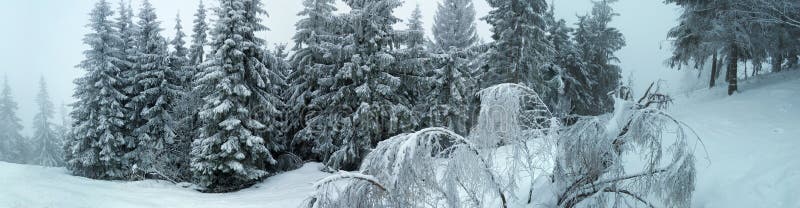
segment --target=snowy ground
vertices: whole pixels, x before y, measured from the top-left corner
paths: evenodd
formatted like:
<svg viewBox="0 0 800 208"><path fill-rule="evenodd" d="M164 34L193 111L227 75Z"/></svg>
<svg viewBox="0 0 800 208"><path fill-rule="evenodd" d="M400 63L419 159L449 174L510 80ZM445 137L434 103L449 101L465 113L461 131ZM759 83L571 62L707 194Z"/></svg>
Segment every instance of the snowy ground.
<svg viewBox="0 0 800 208"><path fill-rule="evenodd" d="M18 165L0 162L0 208L168 208L217 208L221 207L240 208L296 208L313 190L313 183L328 175L319 171L320 164L316 163L305 164L301 169L271 177L264 182L251 188L234 193L222 194L203 194L192 190L178 187L167 182L157 181L127 182L116 182L100 181L70 176L65 169Z"/></svg>
<svg viewBox="0 0 800 208"><path fill-rule="evenodd" d="M709 154L706 160L703 148L698 147L698 173L694 207L800 207L800 71L792 71L744 82L742 86L742 93L731 97L726 96L723 87L677 96L673 114L693 127L702 138ZM301 169L272 177L255 187L229 194L204 194L159 181L128 182L99 181L70 176L64 169L17 165L0 162L0 208L22 208L63 207L67 208L122 207L185 207L189 208L216 207L262 207L293 208L298 206L306 196L312 192L312 183L328 175L318 171L320 164L307 164Z"/></svg>
<svg viewBox="0 0 800 208"><path fill-rule="evenodd" d="M702 149L698 149L698 170L697 185L693 207L800 207L800 71L796 70L743 82L741 94L730 97L726 96L724 86L710 91L706 90L685 96L679 96L673 114L695 129L704 141L709 153L710 161L702 158Z"/></svg>

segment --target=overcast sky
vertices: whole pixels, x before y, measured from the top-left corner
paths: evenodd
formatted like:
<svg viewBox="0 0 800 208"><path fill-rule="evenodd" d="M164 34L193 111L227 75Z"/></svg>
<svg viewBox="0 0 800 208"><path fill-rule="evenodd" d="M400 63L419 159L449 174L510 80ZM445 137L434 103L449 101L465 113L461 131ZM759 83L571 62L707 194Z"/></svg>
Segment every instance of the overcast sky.
<svg viewBox="0 0 800 208"><path fill-rule="evenodd" d="M26 127L25 134L31 134L30 124L35 111L35 96L37 92L39 77L44 76L49 85L51 98L56 105L72 103L73 80L83 74L82 70L75 67L83 58L82 51L87 48L81 41L87 30L88 15L96 0L15 0L5 2L0 9L0 26L3 30L0 34L0 75L7 75L16 100L20 105L20 115ZM679 10L671 5L665 5L659 0L621 0L613 6L621 16L617 17L612 24L624 33L628 46L618 53L625 76L633 73L636 86L640 87L661 77L674 81L678 74L664 66L663 62L669 55L669 42L665 42L667 30L674 25ZM296 15L302 8L302 0L263 0L269 15L264 22L271 30L262 36L271 43L290 43L295 29L294 24L298 19ZM185 33L191 35L192 19L200 0L151 0L165 29L164 35L168 37L174 36L173 28L176 14L181 14ZM571 24L577 20L576 15L587 13L591 8L591 0L555 0L556 16L566 19ZM396 10L396 16L406 20L416 4L420 4L424 17L424 22L429 30L432 26L438 0L406 0L405 6ZM489 27L485 22L478 20L479 35L487 41L491 40ZM487 14L490 9L484 0L475 0L478 18ZM216 0L204 0L208 6L216 4ZM141 4L141 0L132 0L135 8ZM109 0L116 10L118 0ZM338 8L347 8L340 0ZM405 28L405 23L397 25L399 29Z"/></svg>

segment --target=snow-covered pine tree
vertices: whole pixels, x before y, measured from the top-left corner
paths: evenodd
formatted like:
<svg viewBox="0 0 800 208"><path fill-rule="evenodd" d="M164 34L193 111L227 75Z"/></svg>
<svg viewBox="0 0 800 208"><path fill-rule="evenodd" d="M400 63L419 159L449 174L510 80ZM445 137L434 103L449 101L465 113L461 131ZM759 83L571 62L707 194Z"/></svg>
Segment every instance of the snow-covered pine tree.
<svg viewBox="0 0 800 208"><path fill-rule="evenodd" d="M466 135L470 128L468 124L469 110L472 93L474 91L475 81L471 76L468 63L470 55L462 49L459 49L453 46L445 53L432 55L432 59L436 67L433 71L432 79L429 92L424 94L424 98L420 100L427 108L422 117L422 125L426 127L444 127L460 135Z"/></svg>
<svg viewBox="0 0 800 208"><path fill-rule="evenodd" d="M409 33L411 37L408 37L406 43L408 47L414 49L414 48L419 49L419 48L424 49L424 45L425 39L424 35L425 33L424 24L422 21L423 16L420 8L419 4L417 4L410 17L407 24Z"/></svg>
<svg viewBox="0 0 800 208"><path fill-rule="evenodd" d="M198 8L195 14L195 18L193 24L192 43L190 47L189 60L189 64L196 67L205 61L206 52L204 48L207 46L208 24L206 18L206 9L204 4L202 0L201 0ZM195 70L200 71L200 68Z"/></svg>
<svg viewBox="0 0 800 208"><path fill-rule="evenodd" d="M173 107L176 124L176 140L174 145L170 149L170 153L178 157L169 158L178 164L171 165L173 174L165 173L183 181L188 181L191 177L191 173L189 169L191 146L192 141L199 136L200 121L198 114L200 108L203 104L204 91L195 89L196 82L195 81L202 70L201 64L205 61L206 55L205 47L207 46L208 25L206 21L206 9L202 0L201 1L195 15L192 38L192 42L188 50L188 59L184 66L183 75L184 82L180 98ZM176 54L178 50L175 50L172 54Z"/></svg>
<svg viewBox="0 0 800 208"><path fill-rule="evenodd" d="M492 27L492 37L495 41L488 53L488 71L483 72L481 87L486 87L501 83L511 83L522 84L532 88L546 99L556 94L558 87L546 71L546 66L552 62L553 50L547 39L546 32L547 27L545 16L548 8L545 0L488 0L489 5L494 9L484 18Z"/></svg>
<svg viewBox="0 0 800 208"><path fill-rule="evenodd" d="M404 35L398 39L404 39L404 47L395 50L394 55L397 62L395 68L401 72L405 76L400 76L403 87L408 90L403 93L407 93L410 103L414 104L413 108L416 117L421 120L423 115L429 112L433 105L426 97L432 89L435 81L429 78L434 77L434 62L431 61L432 55L428 48L430 44L426 44L425 32L422 13L418 4L407 21L407 30L398 32ZM433 126L434 124L419 123L423 126Z"/></svg>
<svg viewBox="0 0 800 208"><path fill-rule="evenodd" d="M130 87L132 83L129 83L136 73L134 69L136 60L136 46L138 27L134 21L133 22L134 14L129 1L127 2L120 0L118 10L118 16L114 25L117 30L120 40L117 44L113 46L119 52L117 56L119 57L120 61L119 67L123 77L122 82L126 82L123 85ZM133 88L128 88L124 90L128 97L133 97L135 92L132 92Z"/></svg>
<svg viewBox="0 0 800 208"><path fill-rule="evenodd" d="M4 77L4 83L2 91L0 95L0 146L0 161L3 161L15 163L26 163L28 160L28 153L29 147L25 137L22 136L20 132L23 127L20 123L19 117L17 116L18 104L14 101L8 81L7 77Z"/></svg>
<svg viewBox="0 0 800 208"><path fill-rule="evenodd" d="M132 111L128 116L129 121L128 126L132 128L131 136L134 141L132 152L128 153L127 157L134 166L134 174L146 174L155 172L153 168L157 155L161 154L166 145L174 143L175 135L175 119L172 113L172 106L180 93L179 80L177 75L178 71L170 68L169 61L168 45L166 39L160 34L162 30L153 6L148 0L144 0L140 9L137 36L134 70L135 74L130 81L133 97L125 106Z"/></svg>
<svg viewBox="0 0 800 208"><path fill-rule="evenodd" d="M172 45L172 50L169 54L169 63L170 69L175 73L178 82L174 83L181 87L181 91L191 88L193 77L196 74L194 69L190 65L188 57L189 53L189 49L186 48L186 43L183 38L187 37L183 31L183 27L181 23L180 13L176 17L176 23L174 27L176 32L174 37L170 42L171 47Z"/></svg>
<svg viewBox="0 0 800 208"><path fill-rule="evenodd" d="M549 34L548 39L555 50L555 57L554 62L549 66L554 68L549 71L557 73L556 77L560 77L562 84L562 89L559 91L558 96L552 97L547 102L552 104L552 112L556 117L563 118L569 115L589 115L588 111L592 110L594 107L591 102L592 98L591 89L593 85L589 78L592 76L587 69L583 60L570 35L574 30L566 25L566 21L562 19L556 19L554 13L554 7L552 4L546 16Z"/></svg>
<svg viewBox="0 0 800 208"><path fill-rule="evenodd" d="M291 140L292 151L305 159L321 159L323 155L329 155L333 150L328 146L314 143L320 143L332 144L332 136L316 128L330 124L326 121L307 119L318 115L322 109L321 103L314 104L312 101L316 95L320 95L333 84L331 79L322 80L323 77L330 77L337 69L336 63L338 54L337 43L341 38L337 35L341 30L336 22L339 18L332 13L337 10L334 6L334 0L303 0L304 9L298 15L304 17L296 23L296 33L293 38L295 43L294 52L289 61L293 70L289 75L288 80L290 86L286 93L288 109L286 114L294 117L287 121L287 134ZM317 148L323 151L313 151Z"/></svg>
<svg viewBox="0 0 800 208"><path fill-rule="evenodd" d="M347 40L344 47L347 52L341 69L336 72L332 94L322 95L327 100L326 114L314 119L327 120L329 123L325 129L337 130L334 143L339 147L325 162L329 168L336 169L353 170L357 168L364 157L375 144L392 136L413 129L417 124L414 113L408 106L411 104L408 93L411 89L405 89L402 82L404 74L408 69L396 66L403 62L393 55L393 46L404 42L395 38L400 35L391 27L400 20L393 16L393 10L402 4L397 0L348 0L344 2L353 9L345 16L348 28L344 35Z"/></svg>
<svg viewBox="0 0 800 208"><path fill-rule="evenodd" d="M184 35L179 13L176 17L176 25L174 26L176 33L170 43L172 49L169 53L169 68L174 75L175 83L177 90L171 104L170 103L174 136L173 143L165 145L164 149L156 157L154 168L160 176L173 181L189 181L191 174L189 168L189 157L191 149L191 143L196 134L195 115L199 106L200 98L194 94L193 87L193 80L197 73L194 66L191 65L187 55L189 51L185 46Z"/></svg>
<svg viewBox="0 0 800 208"><path fill-rule="evenodd" d="M579 17L578 28L574 31L574 35L578 49L589 71L591 83L596 83L590 88L591 94L591 108L585 109L587 112L576 112L585 115L600 115L614 111L614 100L608 93L617 90L621 83L621 70L619 66L614 64L614 62L619 62L618 58L613 54L625 46L625 41L622 33L617 29L609 26L609 24L615 16L619 15L612 10L611 5L617 0L603 0L595 2L591 14Z"/></svg>
<svg viewBox="0 0 800 208"><path fill-rule="evenodd" d="M208 191L219 192L238 188L250 184L268 174L264 169L276 163L272 153L281 150L279 138L263 137L279 129L269 129L279 114L280 99L272 92L270 80L273 72L261 62L263 40L256 37L256 32L268 30L261 22L260 16L265 14L260 0L220 0L217 12L218 16L212 32L213 39L211 43L213 54L203 65L204 70L196 81L196 89L203 91L205 104L200 108L199 118L201 122L200 135L192 144L191 170L197 183Z"/></svg>
<svg viewBox="0 0 800 208"><path fill-rule="evenodd" d="M434 38L438 47L444 51L448 51L450 47L455 47L459 49L465 49L478 43L479 39L477 32L475 20L475 10L473 0L445 0L438 4L433 31Z"/></svg>
<svg viewBox="0 0 800 208"><path fill-rule="evenodd" d="M40 111L35 115L33 126L34 130L33 145L34 154L32 159L32 163L37 165L54 167L61 166L64 164L60 138L54 130L51 120L54 116L54 111L52 101L51 103L44 76L40 80L40 90L37 96L36 100Z"/></svg>
<svg viewBox="0 0 800 208"><path fill-rule="evenodd" d="M99 0L90 14L90 22L89 26L92 32L86 35L83 42L91 48L84 52L86 59L78 66L86 71L86 75L75 80L76 89L74 96L76 100L72 114L75 124L67 146L67 166L74 174L91 178L118 179L125 178L129 168L122 157L128 150L124 126L126 125L125 111L123 104L128 98L122 91L123 86L120 66L124 63L119 59L120 52L116 47L121 41L118 31L114 26L114 22L110 19L113 14L107 1Z"/></svg>

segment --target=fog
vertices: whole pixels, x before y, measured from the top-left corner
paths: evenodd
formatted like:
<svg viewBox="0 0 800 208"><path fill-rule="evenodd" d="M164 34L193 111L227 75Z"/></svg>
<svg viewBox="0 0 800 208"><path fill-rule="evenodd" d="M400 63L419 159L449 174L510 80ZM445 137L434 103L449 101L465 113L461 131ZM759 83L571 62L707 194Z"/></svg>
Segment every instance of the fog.
<svg viewBox="0 0 800 208"><path fill-rule="evenodd" d="M0 9L0 38L2 42L0 50L0 73L8 77L14 98L20 105L18 114L26 127L23 133L30 135L32 118L35 113L35 97L38 90L38 80L42 75L47 80L52 101L57 105L72 103L73 80L83 74L82 70L75 67L83 58L82 51L86 49L82 39L87 30L85 26L88 21L88 15L96 0L24 0L22 1L6 1ZM666 33L675 23L678 13L678 8L655 0L621 0L613 6L620 15L612 24L624 33L627 41L627 46L616 54L620 57L624 77L632 73L637 88L657 79L676 80L679 76L677 72L664 66L663 62L670 54L669 42L666 41ZM295 14L302 9L302 0L263 0L270 17L265 19L265 24L272 30L261 35L271 43L292 43L291 38L295 30L294 25L298 18ZM198 4L199 0L151 0L159 15L166 37L172 37L176 13L181 14L185 33L191 34L192 20ZM562 0L555 3L557 17L563 18L572 24L577 20L576 15L587 13L591 8L591 0ZM402 19L407 19L416 4L420 4L427 29L432 27L437 0L408 0L403 7L396 10L396 16ZM479 35L486 41L491 41L489 27L485 22L478 20ZM485 15L490 9L484 0L475 0L479 18ZM134 9L142 3L138 0L133 0ZM215 5L215 0L205 0L207 5ZM117 9L117 0L109 0L114 4L113 8ZM397 24L398 29L405 28L405 23ZM343 3L338 2L340 8L346 7Z"/></svg>

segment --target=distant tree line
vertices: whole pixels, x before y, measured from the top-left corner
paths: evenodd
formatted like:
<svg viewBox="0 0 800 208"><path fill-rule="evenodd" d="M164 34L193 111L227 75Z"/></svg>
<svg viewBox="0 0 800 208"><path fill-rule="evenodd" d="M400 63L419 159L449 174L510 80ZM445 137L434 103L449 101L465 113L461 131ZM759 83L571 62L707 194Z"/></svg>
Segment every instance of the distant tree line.
<svg viewBox="0 0 800 208"><path fill-rule="evenodd" d="M66 114L66 107L63 105L59 113L60 117L56 117L55 105L51 102L44 77L40 79L39 91L36 98L36 113L33 119L33 136L27 137L22 134L23 126L17 114L18 104L14 99L8 79L4 79L2 90L0 94L0 161L22 164L30 164L53 167L64 167L63 148L64 139L70 128L70 122Z"/></svg>

